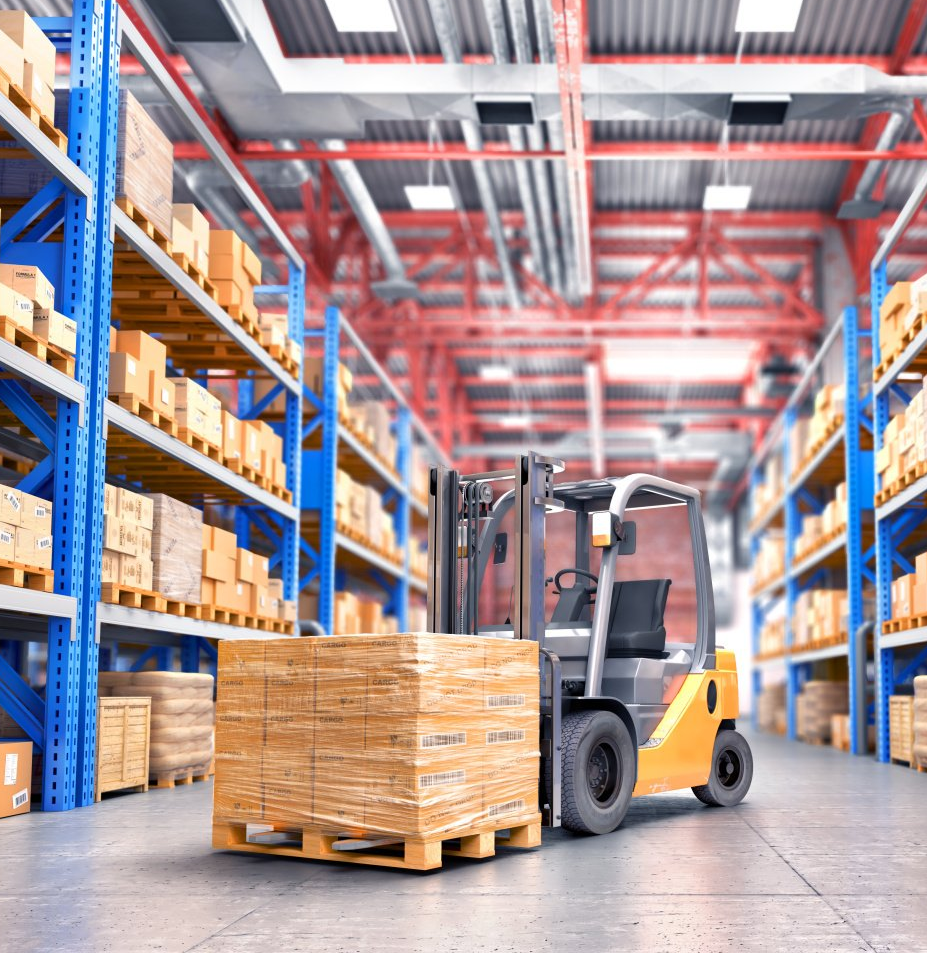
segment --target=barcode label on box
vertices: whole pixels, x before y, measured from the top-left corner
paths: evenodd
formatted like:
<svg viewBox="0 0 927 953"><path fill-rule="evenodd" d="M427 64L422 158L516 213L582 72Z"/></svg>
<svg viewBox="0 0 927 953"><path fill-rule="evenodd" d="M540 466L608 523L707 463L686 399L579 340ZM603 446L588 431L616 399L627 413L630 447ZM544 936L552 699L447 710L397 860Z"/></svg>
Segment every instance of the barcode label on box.
<svg viewBox="0 0 927 953"><path fill-rule="evenodd" d="M486 744L490 745L497 744L517 742L521 742L525 740L525 731L522 729L512 729L510 730L487 731L486 736Z"/></svg>
<svg viewBox="0 0 927 953"><path fill-rule="evenodd" d="M490 817L498 816L504 814L510 813L523 812L525 808L525 803L523 799L519 799L494 805L490 805L488 812Z"/></svg>
<svg viewBox="0 0 927 953"><path fill-rule="evenodd" d="M35 510L35 517L39 519L43 519L47 514L47 510L45 506L41 505L36 505Z"/></svg>
<svg viewBox="0 0 927 953"><path fill-rule="evenodd" d="M12 800L13 809L16 809L26 804L29 798L28 789L23 789L23 790L13 795Z"/></svg>
<svg viewBox="0 0 927 953"><path fill-rule="evenodd" d="M466 744L466 732L457 732L453 733L444 733L425 735L420 738L420 747L425 748L432 748L462 745Z"/></svg>
<svg viewBox="0 0 927 953"><path fill-rule="evenodd" d="M40 550L45 549L51 548L52 544L52 538L48 536L36 538L35 543L36 548Z"/></svg>
<svg viewBox="0 0 927 953"><path fill-rule="evenodd" d="M524 694L505 694L503 695L491 695L486 697L486 707L490 708L515 707L524 706L526 699Z"/></svg>
<svg viewBox="0 0 927 953"><path fill-rule="evenodd" d="M12 534L8 531L4 530L0 532L0 542L7 544L11 543L13 538Z"/></svg>
<svg viewBox="0 0 927 953"><path fill-rule="evenodd" d="M447 785L464 783L466 779L466 772L463 770L454 770L450 771L442 772L426 775L422 775L419 780L419 786L421 789Z"/></svg>
<svg viewBox="0 0 927 953"><path fill-rule="evenodd" d="M7 493L6 498L12 508L17 511L21 508L20 500L16 494L11 493Z"/></svg>

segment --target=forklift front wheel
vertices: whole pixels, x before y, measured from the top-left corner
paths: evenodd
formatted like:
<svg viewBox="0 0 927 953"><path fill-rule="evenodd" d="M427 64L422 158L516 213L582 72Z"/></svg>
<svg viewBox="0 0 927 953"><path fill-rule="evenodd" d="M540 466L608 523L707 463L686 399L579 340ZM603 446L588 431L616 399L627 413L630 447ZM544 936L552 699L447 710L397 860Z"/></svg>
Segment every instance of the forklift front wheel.
<svg viewBox="0 0 927 953"><path fill-rule="evenodd" d="M750 788L753 774L753 761L752 752L745 738L734 730L724 729L718 732L714 746L712 760L711 771L707 784L691 788L697 798L707 805L729 807L741 802Z"/></svg>
<svg viewBox="0 0 927 953"><path fill-rule="evenodd" d="M562 825L572 832L598 834L608 833L619 826L627 811L634 785L634 748L629 732L623 721L613 713L602 710L578 712L565 716L562 722Z"/></svg>

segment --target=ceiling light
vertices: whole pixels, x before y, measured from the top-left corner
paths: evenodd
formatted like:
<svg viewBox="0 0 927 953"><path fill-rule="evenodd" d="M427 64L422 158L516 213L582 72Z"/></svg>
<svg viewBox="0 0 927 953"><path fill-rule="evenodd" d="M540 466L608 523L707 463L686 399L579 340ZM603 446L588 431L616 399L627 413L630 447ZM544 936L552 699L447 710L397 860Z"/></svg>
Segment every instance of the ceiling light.
<svg viewBox="0 0 927 953"><path fill-rule="evenodd" d="M508 415L502 417L499 421L500 426L507 429L526 429L530 427L531 423L531 418L527 415Z"/></svg>
<svg viewBox="0 0 927 953"><path fill-rule="evenodd" d="M514 375L514 371L509 365L503 364L484 364L479 369L479 375L483 380L499 382L513 379Z"/></svg>
<svg viewBox="0 0 927 953"><path fill-rule="evenodd" d="M656 343L650 339L628 339L611 342L606 348L605 371L608 379L615 382L644 381L654 383L676 381L713 381L738 383L746 379L753 365L754 356L752 343L746 342L691 338L680 338Z"/></svg>
<svg viewBox="0 0 927 953"><path fill-rule="evenodd" d="M705 190L703 204L703 210L744 210L748 207L752 190L752 186L708 185Z"/></svg>
<svg viewBox="0 0 927 953"><path fill-rule="evenodd" d="M390 0L324 0L338 32L381 33L395 33L398 29Z"/></svg>
<svg viewBox="0 0 927 953"><path fill-rule="evenodd" d="M738 33L790 33L795 31L801 10L803 0L740 0L734 29Z"/></svg>
<svg viewBox="0 0 927 953"><path fill-rule="evenodd" d="M924 380L924 375L916 372L903 372L898 375L898 381L918 382L919 383Z"/></svg>
<svg viewBox="0 0 927 953"><path fill-rule="evenodd" d="M405 189L406 195L412 209L424 211L444 211L453 210L455 207L453 193L448 185L406 185Z"/></svg>

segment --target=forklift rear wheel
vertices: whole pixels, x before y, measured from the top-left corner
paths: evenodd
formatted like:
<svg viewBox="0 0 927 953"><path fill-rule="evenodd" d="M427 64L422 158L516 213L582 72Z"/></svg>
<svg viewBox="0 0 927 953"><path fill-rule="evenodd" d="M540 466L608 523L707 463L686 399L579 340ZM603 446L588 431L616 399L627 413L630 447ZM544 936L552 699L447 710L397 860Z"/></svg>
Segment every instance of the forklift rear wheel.
<svg viewBox="0 0 927 953"><path fill-rule="evenodd" d="M619 826L627 811L634 785L634 748L628 729L619 717L608 711L587 711L566 715L562 722L562 825L572 832L598 834L608 833Z"/></svg>
<svg viewBox="0 0 927 953"><path fill-rule="evenodd" d="M746 740L737 731L725 729L718 732L713 751L711 770L708 782L704 785L691 788L698 799L707 805L729 807L741 802L750 788L753 772L753 759L751 750Z"/></svg>

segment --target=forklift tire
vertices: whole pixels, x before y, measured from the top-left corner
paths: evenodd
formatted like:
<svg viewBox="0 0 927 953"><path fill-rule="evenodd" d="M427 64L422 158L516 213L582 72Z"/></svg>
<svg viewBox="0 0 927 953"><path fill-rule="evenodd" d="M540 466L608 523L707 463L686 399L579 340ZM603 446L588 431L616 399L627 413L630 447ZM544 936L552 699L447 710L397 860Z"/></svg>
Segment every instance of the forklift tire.
<svg viewBox="0 0 927 953"><path fill-rule="evenodd" d="M635 751L631 737L623 721L611 712L599 710L572 713L564 717L562 723L562 827L577 833L602 834L615 830L623 820L629 805L635 781Z"/></svg>
<svg viewBox="0 0 927 953"><path fill-rule="evenodd" d="M746 795L751 785L753 773L753 759L751 750L744 736L733 730L725 729L718 732L713 750L711 770L708 782L704 785L693 787L692 791L699 800L710 806L731 807L741 802Z"/></svg>

